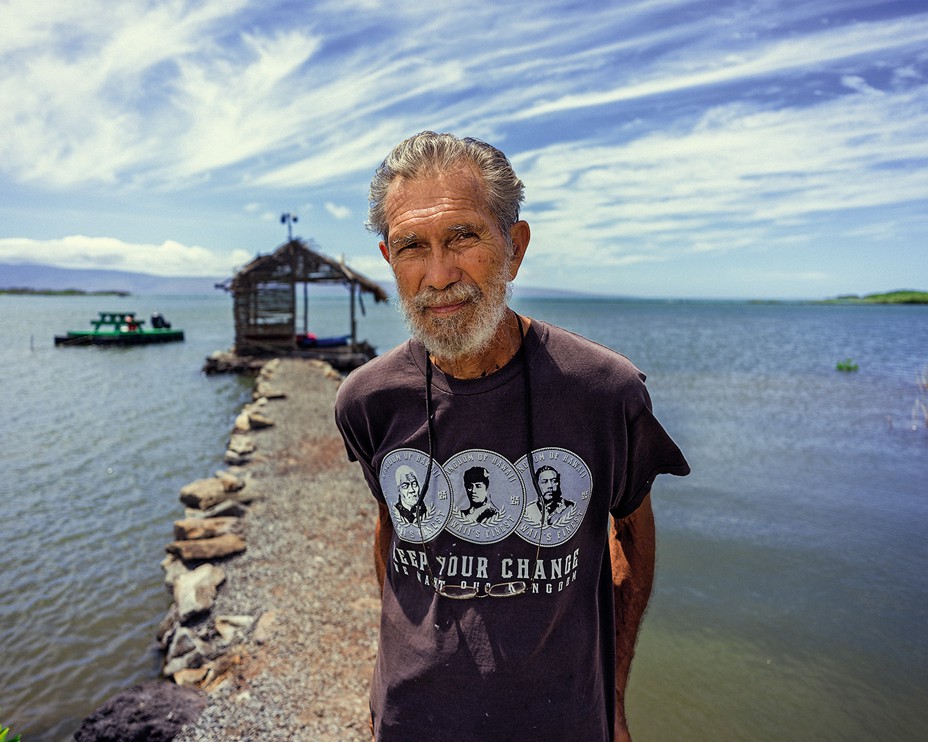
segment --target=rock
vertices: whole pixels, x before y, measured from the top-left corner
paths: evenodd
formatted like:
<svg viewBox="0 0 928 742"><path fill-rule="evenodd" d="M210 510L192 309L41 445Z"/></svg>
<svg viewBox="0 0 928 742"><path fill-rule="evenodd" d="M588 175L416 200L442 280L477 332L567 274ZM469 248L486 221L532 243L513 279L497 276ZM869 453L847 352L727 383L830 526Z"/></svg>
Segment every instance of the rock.
<svg viewBox="0 0 928 742"><path fill-rule="evenodd" d="M250 454L239 454L231 450L227 450L223 456L223 460L226 464L240 466L248 464L251 458Z"/></svg>
<svg viewBox="0 0 928 742"><path fill-rule="evenodd" d="M263 644L270 638L273 625L277 618L277 610L269 610L262 614L256 625L253 637L256 643Z"/></svg>
<svg viewBox="0 0 928 742"><path fill-rule="evenodd" d="M227 489L223 479L217 478L195 480L181 488L180 499L183 504L192 509L202 511L207 511L226 501L250 502L257 497L250 494L243 488Z"/></svg>
<svg viewBox="0 0 928 742"><path fill-rule="evenodd" d="M173 639L179 624L179 616L176 605L172 605L168 612L159 623L156 632L156 638L162 650L167 650Z"/></svg>
<svg viewBox="0 0 928 742"><path fill-rule="evenodd" d="M202 653L197 650L193 650L187 654L175 658L166 663L162 671L163 676L168 677L173 677L179 672L186 670L199 668L203 666L206 660Z"/></svg>
<svg viewBox="0 0 928 742"><path fill-rule="evenodd" d="M240 534L243 528L241 518L231 517L213 517L211 518L187 518L174 522L174 538L179 541L186 540L194 540L211 538L227 534Z"/></svg>
<svg viewBox="0 0 928 742"><path fill-rule="evenodd" d="M251 428L250 417L248 412L241 412L236 418L234 423L233 430L237 432L248 432Z"/></svg>
<svg viewBox="0 0 928 742"><path fill-rule="evenodd" d="M268 379L274 374L280 365L282 359L278 358L273 358L263 365L258 374L259 378Z"/></svg>
<svg viewBox="0 0 928 742"><path fill-rule="evenodd" d="M174 585L174 599L179 621L183 623L194 616L209 610L213 603L218 587L225 579L225 572L221 568L211 564L205 564L192 571L179 577Z"/></svg>
<svg viewBox="0 0 928 742"><path fill-rule="evenodd" d="M251 429L261 429L274 426L274 422L263 414L256 412L250 412L248 415L249 424Z"/></svg>
<svg viewBox="0 0 928 742"><path fill-rule="evenodd" d="M209 666L205 665L197 668L185 668L174 673L172 677L175 683L179 686L194 686L203 682L211 670Z"/></svg>
<svg viewBox="0 0 928 742"><path fill-rule="evenodd" d="M206 705L206 699L203 694L191 688L187 688L165 681L149 681L132 687L112 697L84 720L74 735L75 742L99 742L103 741L124 742L136 741L157 742L167 742L175 738L183 726L196 720Z"/></svg>
<svg viewBox="0 0 928 742"><path fill-rule="evenodd" d="M215 619L215 629L223 644L227 645L244 639L246 633L254 623L254 618L246 615L242 616L229 615L225 616L217 616Z"/></svg>
<svg viewBox="0 0 928 742"><path fill-rule="evenodd" d="M180 501L187 506L203 510L207 509L227 499L229 494L220 479L215 478L197 480L182 487L180 494Z"/></svg>
<svg viewBox="0 0 928 742"><path fill-rule="evenodd" d="M246 356L240 356L233 351L215 351L208 356L202 369L205 374L229 373L252 374L258 373L266 363L266 359L260 357Z"/></svg>
<svg viewBox="0 0 928 742"><path fill-rule="evenodd" d="M257 447L254 441L251 437L244 435L239 432L230 436L230 439L224 459L225 463L232 465L240 465L248 462L249 458L253 454Z"/></svg>
<svg viewBox="0 0 928 742"><path fill-rule="evenodd" d="M232 473L227 471L220 470L215 473L215 477L220 481L224 489L228 492L235 492L239 491L245 487L245 481L241 478Z"/></svg>
<svg viewBox="0 0 928 742"><path fill-rule="evenodd" d="M257 447L254 439L249 436L241 435L232 435L229 440L228 449L240 454L249 454L254 452Z"/></svg>
<svg viewBox="0 0 928 742"><path fill-rule="evenodd" d="M286 393L271 386L263 379L259 379L256 385L252 396L256 399L264 398L268 400L273 399L284 399L287 397Z"/></svg>
<svg viewBox="0 0 928 742"><path fill-rule="evenodd" d="M164 581L166 586L173 586L179 576L190 571L180 558L172 554L169 554L162 560L161 565L165 573Z"/></svg>
<svg viewBox="0 0 928 742"><path fill-rule="evenodd" d="M199 561L223 558L245 551L247 547L245 541L241 536L229 533L224 535L196 540L178 540L167 545L166 550L170 553L178 556L185 561Z"/></svg>
<svg viewBox="0 0 928 742"><path fill-rule="evenodd" d="M168 662L191 653L197 650L202 658L204 652L200 642L194 633L189 629L181 626L176 632L172 640L166 653L166 659Z"/></svg>
<svg viewBox="0 0 928 742"><path fill-rule="evenodd" d="M236 500L227 500L212 507L204 511L197 511L202 518L229 517L242 518L248 513L248 507L243 503Z"/></svg>

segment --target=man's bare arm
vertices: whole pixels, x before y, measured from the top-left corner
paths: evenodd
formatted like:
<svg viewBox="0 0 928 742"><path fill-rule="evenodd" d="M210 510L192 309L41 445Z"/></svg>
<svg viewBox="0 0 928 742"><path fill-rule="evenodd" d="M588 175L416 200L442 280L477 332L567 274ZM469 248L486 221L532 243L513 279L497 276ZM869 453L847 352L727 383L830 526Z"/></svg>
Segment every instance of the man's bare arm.
<svg viewBox="0 0 928 742"><path fill-rule="evenodd" d="M374 541L374 555L376 575L382 594L385 580L386 566L388 562L393 533L393 526L387 506L378 503L379 507L378 518L375 524Z"/></svg>
<svg viewBox="0 0 928 742"><path fill-rule="evenodd" d="M652 591L654 575L656 543L654 517L649 494L635 511L624 519L618 520L613 519L613 529L609 540L613 579L613 592L615 608L616 670L616 718L615 737L617 742L630 741L625 716L625 693L639 628Z"/></svg>

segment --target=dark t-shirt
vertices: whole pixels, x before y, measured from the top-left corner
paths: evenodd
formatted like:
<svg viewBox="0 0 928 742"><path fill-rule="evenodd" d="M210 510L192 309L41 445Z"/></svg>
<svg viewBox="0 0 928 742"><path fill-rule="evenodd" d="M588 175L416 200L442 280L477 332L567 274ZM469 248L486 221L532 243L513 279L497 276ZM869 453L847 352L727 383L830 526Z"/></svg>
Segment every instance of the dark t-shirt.
<svg viewBox="0 0 928 742"><path fill-rule="evenodd" d="M422 497L430 444L426 417L425 348L411 340L350 374L337 393L336 418L351 458L359 461L374 496L389 508L395 529L384 588L379 652L370 694L377 742L403 739L473 741L611 740L614 708L614 621L607 537L610 513L620 518L633 512L649 492L655 476L663 472L684 475L690 470L680 451L653 416L643 376L625 357L576 335L536 320L525 335L532 403L530 422L525 411L525 375L520 354L490 377L458 380L433 369L433 468L426 495ZM463 513L471 506L464 485L464 473L477 466L489 477L488 496L496 514L477 523ZM456 600L437 595L432 584L464 585L485 592L489 585L526 583L527 592L511 597ZM557 481L538 496L533 477ZM533 462L527 464L528 424L532 424Z"/></svg>

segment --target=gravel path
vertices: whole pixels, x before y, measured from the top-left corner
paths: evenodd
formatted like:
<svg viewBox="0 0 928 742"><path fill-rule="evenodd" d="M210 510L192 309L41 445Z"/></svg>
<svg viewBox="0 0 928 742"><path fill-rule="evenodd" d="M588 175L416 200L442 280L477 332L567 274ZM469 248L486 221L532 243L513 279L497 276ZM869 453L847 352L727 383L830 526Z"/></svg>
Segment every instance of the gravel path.
<svg viewBox="0 0 928 742"><path fill-rule="evenodd" d="M207 707L199 719L176 738L180 742L228 739L371 741L368 729L368 687L376 651L379 597L373 569L372 544L376 507L357 465L349 463L332 415L338 383L311 361L284 359L273 373L269 385L286 393L287 398L270 400L261 412L275 422L275 426L252 433L259 450L245 469L249 491L261 495L245 519L248 551L222 564L227 576L212 611L213 615L248 615L262 618L259 629L232 656L234 663L209 691Z"/></svg>

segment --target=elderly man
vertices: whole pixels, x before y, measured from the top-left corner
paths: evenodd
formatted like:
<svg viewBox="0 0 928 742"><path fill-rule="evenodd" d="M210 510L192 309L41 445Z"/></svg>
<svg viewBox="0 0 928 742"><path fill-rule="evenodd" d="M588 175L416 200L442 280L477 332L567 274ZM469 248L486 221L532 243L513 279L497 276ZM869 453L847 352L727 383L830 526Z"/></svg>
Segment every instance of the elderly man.
<svg viewBox="0 0 928 742"><path fill-rule="evenodd" d="M524 188L504 154L485 142L426 131L398 145L379 166L371 185L369 227L381 236L380 251L395 275L398 298L413 338L350 374L339 390L335 416L350 458L358 461L381 510L373 538L382 596L380 645L371 688L372 727L376 741L451 740L458 742L601 740L628 739L623 699L638 628L650 595L654 565L654 524L649 495L657 473L684 475L690 470L682 454L652 414L643 375L623 356L540 320L519 315L508 307L508 289L526 254L531 230L518 216ZM472 461L504 473L506 514L494 528L459 529L450 518L452 493L453 472ZM432 511L450 519L398 533L384 495L394 484L391 473L402 460L427 468L421 498ZM526 513L546 507L536 472L555 465L573 506L569 524L533 523Z"/></svg>

